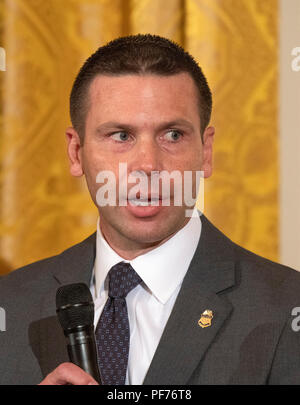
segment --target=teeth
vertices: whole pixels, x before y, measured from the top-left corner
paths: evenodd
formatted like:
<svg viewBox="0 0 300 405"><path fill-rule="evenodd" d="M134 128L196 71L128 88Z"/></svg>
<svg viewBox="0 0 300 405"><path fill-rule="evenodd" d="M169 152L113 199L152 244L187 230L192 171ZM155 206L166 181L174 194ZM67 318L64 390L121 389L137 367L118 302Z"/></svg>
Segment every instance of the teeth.
<svg viewBox="0 0 300 405"><path fill-rule="evenodd" d="M149 202L147 201L142 201L132 200L130 201L131 205L138 206L148 206L149 204Z"/></svg>
<svg viewBox="0 0 300 405"><path fill-rule="evenodd" d="M156 201L159 201L159 199L152 199L152 201L148 201L148 199L145 200L141 199L131 199L130 202L131 205L138 206L150 206L153 204L150 204Z"/></svg>

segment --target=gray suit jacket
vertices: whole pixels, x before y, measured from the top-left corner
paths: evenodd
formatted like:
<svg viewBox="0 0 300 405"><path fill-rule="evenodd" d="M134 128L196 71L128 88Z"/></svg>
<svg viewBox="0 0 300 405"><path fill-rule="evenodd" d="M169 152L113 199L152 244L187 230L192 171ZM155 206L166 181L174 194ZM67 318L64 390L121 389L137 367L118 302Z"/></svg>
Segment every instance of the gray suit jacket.
<svg viewBox="0 0 300 405"><path fill-rule="evenodd" d="M145 379L145 384L300 384L300 332L293 332L291 310L300 305L300 274L296 271L259 257L234 244L208 221L206 217L202 215L202 231L200 241ZM26 266L2 278L0 282L0 306L6 310L6 331L0 332L0 384L37 384L50 372L62 362L68 361L65 339L56 316L55 299L57 288L63 284L83 282L89 285L94 261L96 234L92 234L89 238L58 255ZM206 308L213 311L211 326L203 328L197 324Z"/></svg>

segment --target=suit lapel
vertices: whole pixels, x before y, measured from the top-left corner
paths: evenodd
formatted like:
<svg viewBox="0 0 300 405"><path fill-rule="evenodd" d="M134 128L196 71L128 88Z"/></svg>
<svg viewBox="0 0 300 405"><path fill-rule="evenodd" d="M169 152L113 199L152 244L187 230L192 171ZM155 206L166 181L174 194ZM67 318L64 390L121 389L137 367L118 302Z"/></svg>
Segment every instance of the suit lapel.
<svg viewBox="0 0 300 405"><path fill-rule="evenodd" d="M90 285L96 252L96 232L82 242L70 248L58 256L59 260L59 264L53 272L53 276L55 277L59 284L63 285L66 284L83 282L89 286Z"/></svg>
<svg viewBox="0 0 300 405"><path fill-rule="evenodd" d="M143 384L152 385L158 384L173 385L187 383L211 344L232 311L232 305L226 298L226 294L219 295L220 292L232 287L235 283L234 261L231 253L230 245L224 236L212 226L206 218L202 216L202 231L198 247L185 277L176 301ZM213 317L210 326L203 328L197 324L204 310L213 310ZM226 243L228 249L224 249L224 242Z"/></svg>
<svg viewBox="0 0 300 405"><path fill-rule="evenodd" d="M61 285L82 282L89 286L91 278L95 256L96 234L94 234L79 244L67 250L57 257L57 266L53 269L51 281L51 285L49 285L49 290L42 301L40 306L41 308L40 319L29 326L29 333L32 349L39 362L43 376L45 376L60 364L69 360L67 351L66 340L56 314L56 291Z"/></svg>

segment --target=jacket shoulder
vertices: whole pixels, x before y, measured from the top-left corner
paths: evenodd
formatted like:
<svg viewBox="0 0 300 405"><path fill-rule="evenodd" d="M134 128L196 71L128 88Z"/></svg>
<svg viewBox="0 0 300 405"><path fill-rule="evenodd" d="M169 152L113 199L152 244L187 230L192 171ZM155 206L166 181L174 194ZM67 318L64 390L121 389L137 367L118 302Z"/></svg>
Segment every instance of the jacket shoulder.
<svg viewBox="0 0 300 405"><path fill-rule="evenodd" d="M230 239L210 222L203 214L201 220L205 230L209 237L207 237L208 244L213 256L218 258L221 261L231 261L235 263L237 283L244 281L249 284L249 288L263 288L266 293L272 291L283 297L289 301L299 296L300 286L300 272L295 269L268 259L248 250L234 242Z"/></svg>
<svg viewBox="0 0 300 405"><path fill-rule="evenodd" d="M17 285L20 287L24 287L29 284L40 281L41 279L45 279L52 274L53 270L55 270L60 266L60 262L62 258L67 260L74 257L79 256L84 248L87 244L94 243L95 239L95 233L94 233L82 241L70 247L58 254L23 266L14 270L0 278L0 288L6 288L11 285Z"/></svg>

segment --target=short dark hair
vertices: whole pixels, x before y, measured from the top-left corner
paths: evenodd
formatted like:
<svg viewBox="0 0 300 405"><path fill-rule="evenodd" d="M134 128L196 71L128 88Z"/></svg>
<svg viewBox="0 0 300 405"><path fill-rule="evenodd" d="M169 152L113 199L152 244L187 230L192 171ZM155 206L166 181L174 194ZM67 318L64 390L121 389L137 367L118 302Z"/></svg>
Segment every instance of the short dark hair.
<svg viewBox="0 0 300 405"><path fill-rule="evenodd" d="M171 40L156 35L146 34L139 34L118 38L101 47L93 54L88 58L81 68L74 82L70 97L70 113L72 124L83 142L85 129L85 123L88 110L89 104L87 99L91 82L96 76L101 74L118 76L124 74L152 74L166 76L184 72L188 73L193 78L198 90L200 116L201 136L209 123L212 109L212 95L206 79L201 69L193 57L180 46Z"/></svg>

